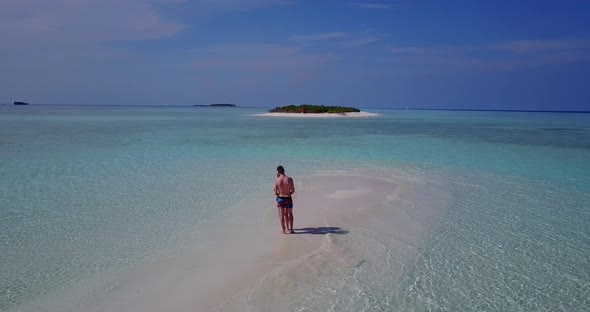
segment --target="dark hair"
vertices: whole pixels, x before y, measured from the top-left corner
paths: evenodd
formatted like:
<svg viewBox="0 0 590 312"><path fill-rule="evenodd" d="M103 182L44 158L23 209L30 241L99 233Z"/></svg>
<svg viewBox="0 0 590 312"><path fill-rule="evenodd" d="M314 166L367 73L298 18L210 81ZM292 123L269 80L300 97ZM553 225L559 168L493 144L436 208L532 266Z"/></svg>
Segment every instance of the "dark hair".
<svg viewBox="0 0 590 312"><path fill-rule="evenodd" d="M281 174L284 174L285 170L284 170L283 166L279 165L277 168L277 172Z"/></svg>

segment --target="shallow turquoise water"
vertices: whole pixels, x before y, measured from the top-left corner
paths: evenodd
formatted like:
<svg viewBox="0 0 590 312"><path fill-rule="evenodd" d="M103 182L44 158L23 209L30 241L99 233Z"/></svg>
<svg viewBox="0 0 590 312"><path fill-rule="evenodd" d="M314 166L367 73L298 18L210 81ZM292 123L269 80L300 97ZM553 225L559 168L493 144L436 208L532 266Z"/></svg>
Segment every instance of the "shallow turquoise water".
<svg viewBox="0 0 590 312"><path fill-rule="evenodd" d="M0 273L0 311L49 293L110 269L130 265L191 234L202 223L226 216L237 198L267 189L276 164L283 163L291 174L302 176L315 170L372 165L397 167L427 175L450 184L455 200L406 275L385 290L365 288L366 297L371 298L373 310L584 310L590 303L590 205L590 114L376 110L380 117L351 119L295 119L255 117L260 109L226 109L163 107L0 106Z"/></svg>

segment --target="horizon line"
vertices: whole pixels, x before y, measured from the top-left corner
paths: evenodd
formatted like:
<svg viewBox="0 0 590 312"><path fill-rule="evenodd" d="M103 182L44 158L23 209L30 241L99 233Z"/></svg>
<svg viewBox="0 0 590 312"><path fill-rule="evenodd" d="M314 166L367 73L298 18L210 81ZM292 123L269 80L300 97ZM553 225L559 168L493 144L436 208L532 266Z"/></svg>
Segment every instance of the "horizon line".
<svg viewBox="0 0 590 312"><path fill-rule="evenodd" d="M492 109L480 108L482 109L474 108L428 108L418 107L414 108L410 107L363 107L366 109L375 109L398 110L409 110L432 111L477 111L500 112L528 112L551 113L590 113L590 110L547 110L525 109ZM125 107L194 107L194 104L178 105L167 105L157 104L153 105L149 104L67 104L45 103L28 104L31 106L94 106ZM240 106L239 104L235 104L237 108L259 108L264 109L268 108L270 109L276 106ZM0 103L2 105L13 106L13 103ZM203 105L208 106L208 104L204 104Z"/></svg>

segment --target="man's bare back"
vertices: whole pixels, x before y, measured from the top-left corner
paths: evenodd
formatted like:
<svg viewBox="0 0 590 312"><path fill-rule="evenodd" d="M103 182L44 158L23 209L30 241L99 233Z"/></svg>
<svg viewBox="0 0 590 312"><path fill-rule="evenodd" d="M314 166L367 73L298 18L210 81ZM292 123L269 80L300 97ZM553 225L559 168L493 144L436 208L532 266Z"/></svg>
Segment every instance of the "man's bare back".
<svg viewBox="0 0 590 312"><path fill-rule="evenodd" d="M276 198L279 215L280 222L283 234L291 233L295 233L293 229L293 213L292 215L293 202L291 196L295 191L294 183L291 177L286 176L283 166L277 166L277 177L273 186L273 191L277 198Z"/></svg>
<svg viewBox="0 0 590 312"><path fill-rule="evenodd" d="M280 197L288 197L292 195L295 191L293 180L292 178L287 176L283 174L279 174L275 182L274 188L273 188L275 195L276 195Z"/></svg>

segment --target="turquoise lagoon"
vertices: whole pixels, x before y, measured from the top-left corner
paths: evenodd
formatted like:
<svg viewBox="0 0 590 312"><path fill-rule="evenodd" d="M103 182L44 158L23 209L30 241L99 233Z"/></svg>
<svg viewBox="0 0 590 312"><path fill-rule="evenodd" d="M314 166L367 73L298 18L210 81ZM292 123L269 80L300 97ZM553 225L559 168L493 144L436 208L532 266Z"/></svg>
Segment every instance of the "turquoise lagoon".
<svg viewBox="0 0 590 312"><path fill-rule="evenodd" d="M26 107L0 106L0 311L26 310L27 304L43 297L62 298L67 290L117 270L125 270L189 240L198 242L200 226L226 218L240 199L268 191L276 165L281 164L297 179L321 171L339 170L343 168L394 168L405 174L444 184L448 188L447 207L400 276L389 277L386 270L373 265L371 273L358 268L333 273L335 279L347 278L350 282L334 291L304 290L299 295L308 298L290 310L419 311L582 311L590 307L590 114L568 113L368 110L382 115L376 117L315 119L259 117L262 108L233 108L77 106L51 106L33 105ZM381 246L387 246L387 237L380 237Z"/></svg>

